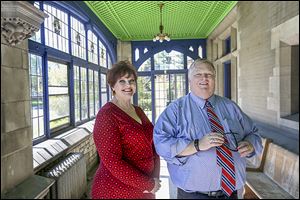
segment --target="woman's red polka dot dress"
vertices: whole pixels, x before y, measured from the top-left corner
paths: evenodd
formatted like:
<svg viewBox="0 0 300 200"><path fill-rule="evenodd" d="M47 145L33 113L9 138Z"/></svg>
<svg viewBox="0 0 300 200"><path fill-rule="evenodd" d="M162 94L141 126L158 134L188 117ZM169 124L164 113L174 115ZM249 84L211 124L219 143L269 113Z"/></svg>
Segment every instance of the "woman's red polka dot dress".
<svg viewBox="0 0 300 200"><path fill-rule="evenodd" d="M106 198L131 198L148 199L156 197L150 193L142 193L146 190L150 191L153 189L154 185L153 177L159 177L159 170L160 166L159 161L159 156L156 154L153 142L153 126L141 108L135 106L135 109L143 124L140 124L113 103L109 102L104 106L102 107L97 116L93 134L94 140L100 159L100 164L95 174L93 181L91 195L93 199Z"/></svg>

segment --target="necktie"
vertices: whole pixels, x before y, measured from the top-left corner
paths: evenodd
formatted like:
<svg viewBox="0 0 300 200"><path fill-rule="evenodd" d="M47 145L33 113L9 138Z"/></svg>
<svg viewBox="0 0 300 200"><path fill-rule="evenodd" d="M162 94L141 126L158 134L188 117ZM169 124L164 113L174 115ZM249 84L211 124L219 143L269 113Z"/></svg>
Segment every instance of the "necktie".
<svg viewBox="0 0 300 200"><path fill-rule="evenodd" d="M227 148L223 145L219 147L216 147L217 159L217 163L222 169L221 187L223 192L228 196L231 196L232 193L235 189L235 183L236 185L235 176L235 172L234 161L232 157L232 152ZM205 106L207 109L207 113L212 132L216 132L224 134L224 130L217 116L214 111L212 106L209 101L206 101ZM224 139L225 139L225 143L229 143L228 142L225 136Z"/></svg>

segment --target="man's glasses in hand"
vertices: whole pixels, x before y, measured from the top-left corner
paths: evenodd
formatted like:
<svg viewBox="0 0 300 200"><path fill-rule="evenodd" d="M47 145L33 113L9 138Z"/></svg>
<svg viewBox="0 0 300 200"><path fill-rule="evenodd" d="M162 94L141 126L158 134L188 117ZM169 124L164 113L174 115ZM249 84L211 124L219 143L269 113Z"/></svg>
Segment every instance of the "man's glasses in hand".
<svg viewBox="0 0 300 200"><path fill-rule="evenodd" d="M238 151L237 146L238 148L238 142L235 135L238 135L238 133L235 133L230 130L231 131L223 134L226 135L230 135L233 137L230 137L230 140L227 139L228 142L223 144L225 145L224 146L230 150L236 152Z"/></svg>

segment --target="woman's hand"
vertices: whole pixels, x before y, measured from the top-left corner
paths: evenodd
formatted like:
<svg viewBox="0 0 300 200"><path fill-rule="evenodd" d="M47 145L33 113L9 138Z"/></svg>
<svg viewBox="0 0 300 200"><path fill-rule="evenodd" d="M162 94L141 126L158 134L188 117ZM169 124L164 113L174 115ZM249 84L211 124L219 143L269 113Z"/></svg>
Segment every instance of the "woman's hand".
<svg viewBox="0 0 300 200"><path fill-rule="evenodd" d="M219 146L223 145L224 141L224 137L221 133L213 132L208 134L207 134L200 139L199 142L199 149L202 150L207 150L213 147Z"/></svg>
<svg viewBox="0 0 300 200"><path fill-rule="evenodd" d="M150 192L146 190L142 193L150 193L154 194L159 190L161 186L160 182L162 182L157 178L153 178L153 179L155 182L154 188L153 188Z"/></svg>

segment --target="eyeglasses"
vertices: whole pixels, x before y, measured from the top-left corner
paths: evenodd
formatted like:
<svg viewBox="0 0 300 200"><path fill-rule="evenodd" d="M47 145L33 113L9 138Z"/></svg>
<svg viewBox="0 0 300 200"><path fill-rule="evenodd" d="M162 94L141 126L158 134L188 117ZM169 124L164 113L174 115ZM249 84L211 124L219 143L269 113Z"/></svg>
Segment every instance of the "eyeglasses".
<svg viewBox="0 0 300 200"><path fill-rule="evenodd" d="M204 78L211 79L215 77L215 75L214 74L202 73L204 74L200 73L198 73L194 75L195 77L203 79Z"/></svg>
<svg viewBox="0 0 300 200"><path fill-rule="evenodd" d="M238 143L237 139L235 135L238 135L238 133L233 132L230 130L231 131L223 134L226 135L230 135L233 137L228 139L230 140L227 139L228 143L224 143L224 146L230 150L236 152L238 151Z"/></svg>
<svg viewBox="0 0 300 200"><path fill-rule="evenodd" d="M124 79L120 80L117 82L121 83L119 84L123 86L127 84L131 85L135 85L136 83L137 82L133 79L129 80L122 80Z"/></svg>

